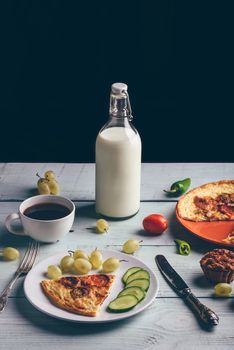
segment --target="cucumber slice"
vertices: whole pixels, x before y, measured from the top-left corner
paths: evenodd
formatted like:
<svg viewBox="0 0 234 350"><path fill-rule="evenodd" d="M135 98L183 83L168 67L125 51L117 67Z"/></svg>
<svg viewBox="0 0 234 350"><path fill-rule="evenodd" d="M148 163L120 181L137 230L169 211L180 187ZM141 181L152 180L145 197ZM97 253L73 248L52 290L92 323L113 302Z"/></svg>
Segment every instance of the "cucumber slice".
<svg viewBox="0 0 234 350"><path fill-rule="evenodd" d="M145 292L142 288L135 286L131 286L133 287L127 287L118 294L118 297L124 295L133 295L138 299L138 303L139 302L144 299L146 293Z"/></svg>
<svg viewBox="0 0 234 350"><path fill-rule="evenodd" d="M150 283L149 279L136 279L132 281L127 284L126 287L130 287L135 286L142 288L145 291L147 291L149 287Z"/></svg>
<svg viewBox="0 0 234 350"><path fill-rule="evenodd" d="M150 279L150 275L148 271L141 269L143 270L140 270L130 275L127 279L126 284L127 284L136 279L148 279L148 280Z"/></svg>
<svg viewBox="0 0 234 350"><path fill-rule="evenodd" d="M138 298L133 295L124 295L118 297L111 302L109 303L108 308L110 311L115 312L124 312L129 310L136 306L138 303Z"/></svg>
<svg viewBox="0 0 234 350"><path fill-rule="evenodd" d="M125 285L126 283L126 281L129 276L134 273L142 269L139 267L131 267L133 268L129 268L123 276L122 279L122 281Z"/></svg>

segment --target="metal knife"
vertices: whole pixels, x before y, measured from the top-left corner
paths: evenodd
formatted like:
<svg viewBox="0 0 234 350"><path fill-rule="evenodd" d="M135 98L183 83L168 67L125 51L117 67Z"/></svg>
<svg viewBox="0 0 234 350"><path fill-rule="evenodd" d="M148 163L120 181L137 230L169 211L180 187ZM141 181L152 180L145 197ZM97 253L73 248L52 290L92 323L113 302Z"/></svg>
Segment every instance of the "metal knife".
<svg viewBox="0 0 234 350"><path fill-rule="evenodd" d="M200 302L197 298L191 291L191 290L185 282L179 275L172 267L167 260L163 255L156 255L155 260L158 267L161 272L166 280L181 297L195 310L201 319L203 321L207 324L214 326L214 325L218 325L219 321L217 314Z"/></svg>

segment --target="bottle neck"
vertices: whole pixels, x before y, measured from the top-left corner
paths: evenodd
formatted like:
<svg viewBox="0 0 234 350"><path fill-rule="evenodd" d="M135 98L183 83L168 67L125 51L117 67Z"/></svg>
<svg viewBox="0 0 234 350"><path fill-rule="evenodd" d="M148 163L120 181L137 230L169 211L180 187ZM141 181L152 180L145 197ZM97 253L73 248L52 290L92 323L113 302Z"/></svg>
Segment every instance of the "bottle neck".
<svg viewBox="0 0 234 350"><path fill-rule="evenodd" d="M127 100L126 96L116 96L112 94L111 93L110 100L110 106L109 110L110 116L124 118L124 117L128 117Z"/></svg>
<svg viewBox="0 0 234 350"><path fill-rule="evenodd" d="M114 127L121 127L128 128L132 129L137 135L137 132L131 122L133 117L132 116L132 112L128 94L127 91L117 92L111 92L110 98L109 115L109 119L108 121L101 130L100 132L107 128Z"/></svg>
<svg viewBox="0 0 234 350"><path fill-rule="evenodd" d="M110 95L110 106L109 111L110 117L119 118L125 118L129 120L130 122L132 119L132 115L131 108L127 92L122 93L117 95L113 94Z"/></svg>

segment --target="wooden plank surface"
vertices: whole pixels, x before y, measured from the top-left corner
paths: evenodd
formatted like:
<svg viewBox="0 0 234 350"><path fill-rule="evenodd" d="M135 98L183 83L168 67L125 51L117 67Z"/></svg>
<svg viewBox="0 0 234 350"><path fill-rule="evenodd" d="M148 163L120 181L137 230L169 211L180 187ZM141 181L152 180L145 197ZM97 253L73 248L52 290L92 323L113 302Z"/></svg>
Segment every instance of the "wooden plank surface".
<svg viewBox="0 0 234 350"><path fill-rule="evenodd" d="M94 164L57 164L50 163L46 164L36 163L0 163L0 200L22 200L37 193L36 188L37 179L36 175L37 171L42 177L46 170L52 169L56 172L61 188L61 194L74 200L94 200L95 196L95 169ZM223 179L234 179L234 163L166 163L148 164L144 163L142 166L142 175L141 200L169 200L163 190L168 188L174 181L188 177L192 178L192 188L207 182Z"/></svg>
<svg viewBox="0 0 234 350"><path fill-rule="evenodd" d="M5 312L1 314L0 349L15 350L21 349L26 350L48 349L47 350L61 349L78 350L101 350L105 349L120 350L124 349L131 350L152 350L157 349L164 350L181 349L179 350L196 349L201 349L205 350L216 349L229 350L233 349L234 338L233 333L233 300L220 300L204 299L209 307L215 309L220 316L220 325L213 329L208 329L201 325L188 308L186 307L181 299L173 298L157 298L153 304L144 312L134 317L120 322L98 325L89 325L77 324L66 322L49 317L38 311L33 307L23 298L12 298L9 302L8 306Z"/></svg>
<svg viewBox="0 0 234 350"><path fill-rule="evenodd" d="M160 286L159 297L177 297L176 293L170 288L162 276L157 267L154 259L156 254L162 254L166 256L168 260L186 281L193 291L198 297L213 297L213 284L206 279L200 267L199 262L202 256L200 252L192 251L189 257L182 256L176 253L176 248L173 246L157 246L153 247L146 246L142 246L140 250L134 255L150 267L155 273L159 281ZM53 248L46 246L41 246L37 261L38 262L48 257L61 252L66 256L68 249L74 249L74 247L78 247L89 253L98 246L99 249L106 249L114 251L121 251L121 246L102 246L94 243L87 245L75 245L70 242L64 242L64 245L59 244L53 245ZM18 262L1 262L0 286L4 286L13 275L18 265ZM23 285L24 278L23 277L18 280L16 287L13 289L12 296L20 297L24 296ZM21 247L20 251L23 254L25 247Z"/></svg>
<svg viewBox="0 0 234 350"><path fill-rule="evenodd" d="M94 207L94 203L86 202L76 202L77 213L73 227L74 232L70 232L64 239L55 244L41 244L40 253L38 257L38 261L62 251L73 250L79 248L91 250L97 247L111 249L121 251L121 245L128 239L142 239L141 248L135 255L156 271L160 281L160 295L167 297L175 296L175 293L167 285L158 272L154 260L155 254L164 254L174 265L181 273L194 290L198 296L206 297L211 296L213 288L206 280L201 271L199 264L202 254L214 246L193 236L178 223L174 215L175 203L155 202L145 202L141 203L141 208L137 215L127 220L121 221L113 221L109 220L110 226L110 231L106 234L98 234L91 228L95 225L96 217ZM0 236L1 246L10 245L20 247L22 254L27 244L27 238L14 236L7 231L4 226L4 222L6 217L9 213L17 211L19 203L13 202L4 202L0 204ZM157 212L161 213L170 219L170 226L161 236L146 236L142 228L142 221L145 216L153 212ZM2 261L2 272L0 275L0 285L5 285L9 278L16 270L18 262L6 262ZM185 239L191 244L192 252L189 257L185 257L178 254L174 240L176 238ZM22 278L18 284L18 288L14 288L13 295L23 296L22 285ZM189 273L193 270L193 274Z"/></svg>
<svg viewBox="0 0 234 350"><path fill-rule="evenodd" d="M175 199L167 198L162 190L178 179L191 177L193 186L215 180L233 178L234 164L142 164L142 201L139 213L130 219L121 221L109 220L110 226L109 233L101 235L94 232L93 228L98 217L95 212L94 201L94 164L6 164L1 163L0 168L0 246L17 246L23 255L29 239L22 237L18 237L8 233L4 226L5 219L8 214L17 211L21 200L35 194L36 172L43 174L45 170L52 169L58 174L58 179L62 188L62 194L74 200L76 207L76 216L73 228L74 232L69 233L63 240L54 244L41 244L37 262L51 255L71 249L79 248L90 251L96 247L120 251L122 243L129 238L143 239L142 247L135 255L153 269L159 279L160 289L158 296L151 307L136 317L120 322L98 325L86 325L64 322L47 316L33 308L24 297L23 288L24 276L17 282L6 309L0 316L0 349L14 350L20 347L26 350L49 349L103 349L109 347L114 350L127 349L140 349L153 350L157 348L164 350L177 349L181 350L188 349L233 349L234 340L233 331L233 323L234 297L219 299L213 298L213 285L205 279L199 264L202 255L216 246L199 239L192 235L177 222L175 216ZM212 330L204 328L162 277L153 260L156 254L164 254L201 300L220 315L220 325ZM142 230L142 221L145 216L156 212L167 216L170 224L165 233L157 237L146 236ZM12 276L18 265L18 261L7 262L0 260L0 287L3 288ZM177 254L174 238L184 239L190 243L192 248L191 254L187 257Z"/></svg>
<svg viewBox="0 0 234 350"><path fill-rule="evenodd" d="M195 244L206 244L202 241L197 239L193 236L178 223L175 216L175 208L176 204L173 202L142 202L139 212L131 218L126 220L108 220L110 227L108 234L96 234L95 229L95 223L98 217L95 212L95 207L94 202L75 202L76 208L76 214L73 227L74 233L69 233L69 241L77 240L77 244L92 244L92 241L107 245L118 245L125 241L128 238L143 239L143 245L174 245L173 239L178 237L183 237ZM165 215L169 221L169 228L161 235L157 236L145 235L142 224L143 218L152 213L159 213ZM15 236L9 235L4 225L5 219L9 213L18 212L19 202L0 202L0 231L2 235L2 239L10 240L15 238Z"/></svg>

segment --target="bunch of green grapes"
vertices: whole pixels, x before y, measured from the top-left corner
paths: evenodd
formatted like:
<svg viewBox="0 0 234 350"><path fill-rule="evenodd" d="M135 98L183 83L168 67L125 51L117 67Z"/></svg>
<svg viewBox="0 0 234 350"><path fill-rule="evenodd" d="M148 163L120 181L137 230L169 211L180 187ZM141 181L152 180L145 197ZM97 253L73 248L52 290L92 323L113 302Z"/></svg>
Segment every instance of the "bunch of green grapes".
<svg viewBox="0 0 234 350"><path fill-rule="evenodd" d="M87 255L87 253L81 250L69 251L69 255L63 256L60 262L59 266L53 265L48 266L47 273L48 278L52 279L56 279L62 276L62 274L67 274L69 273L82 275L83 274L88 274L92 270L98 270L105 273L109 273L115 271L120 266L120 262L126 260L120 260L114 257L109 258L103 262L103 257L101 252L97 248L91 252L90 256Z"/></svg>
<svg viewBox="0 0 234 350"><path fill-rule="evenodd" d="M40 195L41 194L45 194L58 195L60 192L60 188L58 182L57 182L55 173L51 170L47 171L46 171L44 175L44 178L40 177L41 176L37 173L36 175L40 178L39 179L37 183L37 187Z"/></svg>
<svg viewBox="0 0 234 350"><path fill-rule="evenodd" d="M62 276L62 274L66 274L70 273L75 274L87 274L92 269L92 265L87 254L84 251L80 250L76 250L74 251L69 251L69 255L64 256L61 260L59 264L59 267L55 265L52 265L48 266L47 273L48 278L52 279L56 279Z"/></svg>

